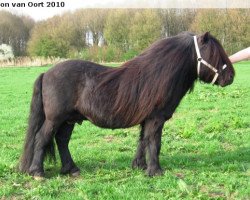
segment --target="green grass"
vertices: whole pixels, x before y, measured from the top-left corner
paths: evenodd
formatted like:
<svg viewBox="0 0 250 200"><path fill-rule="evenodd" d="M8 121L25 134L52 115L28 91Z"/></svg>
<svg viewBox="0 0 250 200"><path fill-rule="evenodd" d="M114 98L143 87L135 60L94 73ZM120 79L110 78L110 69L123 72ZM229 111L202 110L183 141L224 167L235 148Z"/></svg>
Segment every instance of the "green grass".
<svg viewBox="0 0 250 200"><path fill-rule="evenodd" d="M46 71L48 67L26 68L0 68L0 193L0 199L131 199L250 199L250 69L250 62L243 62L235 66L237 75L233 84L225 88L197 83L194 92L186 96L177 110L172 119L165 124L162 142L161 165L166 171L163 176L151 178L145 176L143 171L131 169L131 161L135 152L138 137L139 127L115 130L101 129L87 122L76 126L70 144L70 148L75 161L81 170L81 177L75 179L68 176L59 176L60 164L59 159L56 164L45 163L46 181L36 181L26 175L17 172L16 167L22 149L26 126L33 83L38 74Z"/></svg>

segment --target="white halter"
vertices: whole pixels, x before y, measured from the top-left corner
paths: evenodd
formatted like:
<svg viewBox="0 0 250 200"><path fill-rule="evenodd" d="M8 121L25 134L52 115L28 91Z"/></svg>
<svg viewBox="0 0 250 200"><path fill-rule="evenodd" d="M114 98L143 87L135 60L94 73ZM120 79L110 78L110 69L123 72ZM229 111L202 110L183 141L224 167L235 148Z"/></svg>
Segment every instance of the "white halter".
<svg viewBox="0 0 250 200"><path fill-rule="evenodd" d="M198 45L197 38L196 36L192 36L194 37L194 42L197 55L197 62L198 60L197 69L197 73L199 78L200 71L200 67L201 63L202 63L210 69L215 72L215 75L211 83L214 84L217 79L219 75L218 70L203 59L201 56ZM227 66L225 63L222 68L223 71Z"/></svg>

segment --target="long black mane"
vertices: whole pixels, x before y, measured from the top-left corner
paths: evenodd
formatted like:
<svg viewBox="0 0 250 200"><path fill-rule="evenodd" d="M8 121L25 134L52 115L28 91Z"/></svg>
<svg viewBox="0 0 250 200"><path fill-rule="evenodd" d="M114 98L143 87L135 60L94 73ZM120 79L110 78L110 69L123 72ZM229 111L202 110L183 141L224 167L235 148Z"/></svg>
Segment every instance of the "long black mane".
<svg viewBox="0 0 250 200"><path fill-rule="evenodd" d="M116 90L110 90L116 98L113 110L117 115L122 114L126 124L135 124L139 123L149 115L155 108L160 109L165 105L167 101L171 101L171 98L181 98L189 90L193 90L194 82L197 77L195 66L196 66L194 45L193 40L193 34L189 33L184 33L176 36L160 40L156 42L147 49L141 54L133 59L123 64L122 67L110 69L100 75L102 80L97 88L100 89L113 87Z"/></svg>

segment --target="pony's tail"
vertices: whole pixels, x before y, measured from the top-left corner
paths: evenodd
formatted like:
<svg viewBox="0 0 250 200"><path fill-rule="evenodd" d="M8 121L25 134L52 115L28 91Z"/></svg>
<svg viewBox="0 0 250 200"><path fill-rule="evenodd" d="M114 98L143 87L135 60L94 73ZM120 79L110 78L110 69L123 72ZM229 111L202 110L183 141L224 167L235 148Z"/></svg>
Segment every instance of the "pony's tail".
<svg viewBox="0 0 250 200"><path fill-rule="evenodd" d="M35 138L38 131L39 131L45 120L45 115L43 107L42 92L42 83L43 75L45 74L41 74L37 79L34 85L33 94L30 109L30 113L28 123L28 127L27 131L26 136L23 153L21 157L21 159L19 169L22 172L29 172L29 169L33 159L34 152Z"/></svg>

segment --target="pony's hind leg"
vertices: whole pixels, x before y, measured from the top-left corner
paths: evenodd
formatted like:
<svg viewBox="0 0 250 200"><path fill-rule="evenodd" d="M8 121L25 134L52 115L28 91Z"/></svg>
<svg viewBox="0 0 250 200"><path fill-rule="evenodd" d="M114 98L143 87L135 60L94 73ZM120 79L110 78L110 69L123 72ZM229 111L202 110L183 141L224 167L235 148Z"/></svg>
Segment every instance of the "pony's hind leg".
<svg viewBox="0 0 250 200"><path fill-rule="evenodd" d="M35 177L43 177L44 175L44 170L43 165L45 154L46 149L50 147L48 146L51 145L51 142L53 138L53 131L55 127L55 123L51 122L53 121L45 120L42 126L38 132L37 133L35 138L34 153L32 163L29 169L29 174Z"/></svg>
<svg viewBox="0 0 250 200"><path fill-rule="evenodd" d="M146 144L147 146L146 141L144 135L144 123L142 123L141 126L141 130L140 135L139 142L136 153L134 160L132 162L132 168L137 168L145 170L147 168L146 159Z"/></svg>
<svg viewBox="0 0 250 200"><path fill-rule="evenodd" d="M74 128L74 124L69 124L66 122L64 122L58 130L55 136L56 142L58 147L59 153L61 160L62 165L61 172L63 174L70 174L73 176L77 176L80 174L80 170L79 169L75 164L71 156L68 146L71 136L72 132Z"/></svg>

